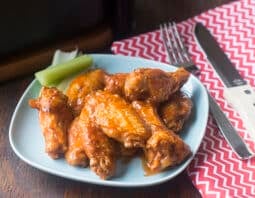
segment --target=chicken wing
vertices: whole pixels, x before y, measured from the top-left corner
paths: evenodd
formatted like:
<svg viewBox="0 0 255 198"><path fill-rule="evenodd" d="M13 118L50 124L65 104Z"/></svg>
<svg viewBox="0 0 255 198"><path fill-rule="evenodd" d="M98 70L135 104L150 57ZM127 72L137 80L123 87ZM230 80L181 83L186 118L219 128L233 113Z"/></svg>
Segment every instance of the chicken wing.
<svg viewBox="0 0 255 198"><path fill-rule="evenodd" d="M90 116L88 111L82 111L81 115L80 118L80 125L83 131L84 149L90 161L90 168L98 175L103 179L106 179L114 175L116 167L116 153L113 140L112 140L105 135L102 131L91 122L87 119L82 119L81 117L88 117Z"/></svg>
<svg viewBox="0 0 255 198"><path fill-rule="evenodd" d="M124 86L127 75L127 73L115 73L117 74L105 75L105 86L104 90L105 90L114 94L117 94L121 96L124 96Z"/></svg>
<svg viewBox="0 0 255 198"><path fill-rule="evenodd" d="M189 118L193 104L190 98L189 98L182 93L181 92L177 92L177 93L172 96L171 96L170 100L160 105L159 110L159 114L162 119L168 128L176 133L180 132L186 120Z"/></svg>
<svg viewBox="0 0 255 198"><path fill-rule="evenodd" d="M66 153L65 154L65 158L67 162L71 165L75 166L79 166L86 167L88 164L88 158L85 152L84 147L84 143L83 130L80 123L79 118L80 117L76 117L72 123L68 131L68 149Z"/></svg>
<svg viewBox="0 0 255 198"><path fill-rule="evenodd" d="M60 155L64 154L67 149L67 131L73 119L73 115L71 109L68 104L68 99L63 93L59 91L55 88L50 88L44 87L41 89L40 96L36 99L29 99L29 105L33 108L39 109L39 119L42 130L44 136L45 144L45 150L48 154L48 155L54 159L60 157Z"/></svg>
<svg viewBox="0 0 255 198"><path fill-rule="evenodd" d="M168 73L163 71L159 69L155 69L141 68L143 69L138 69L132 72L127 76L125 81L124 90L126 98L131 101L138 100L148 100L155 103L159 103L168 100L169 96L178 90L187 80L189 76L189 72L182 68L178 69L176 72Z"/></svg>
<svg viewBox="0 0 255 198"><path fill-rule="evenodd" d="M144 150L145 155L145 159L148 167L152 172L158 172L163 170L168 167L173 166L182 162L190 153L190 149L188 145L178 136L172 131L167 129L161 121L157 113L156 109L151 103L142 101L135 101L131 103L145 122L148 128L150 128L152 135L147 141L146 146Z"/></svg>
<svg viewBox="0 0 255 198"><path fill-rule="evenodd" d="M99 90L104 88L104 77L105 73L104 71L100 69L95 69L97 70L92 70L76 77L70 84L66 92L66 94L68 97L70 106L72 107L76 116L80 114L82 108L84 103L84 99L86 95L93 91Z"/></svg>
<svg viewBox="0 0 255 198"><path fill-rule="evenodd" d="M156 173L161 171L167 168L167 167L171 167L180 163L191 153L189 146L178 136L173 132L164 128L158 128L153 129L157 132L154 132L147 142L145 152L145 157L147 164L148 168L153 172Z"/></svg>
<svg viewBox="0 0 255 198"><path fill-rule="evenodd" d="M88 120L90 119L95 125L102 129L102 130L107 136L112 138L122 143L126 148L135 147L144 147L146 142L150 135L150 133L145 127L143 122L131 105L118 95L114 94L104 91L98 91L88 95L85 99L85 103L82 111L80 117L81 119Z"/></svg>
<svg viewBox="0 0 255 198"><path fill-rule="evenodd" d="M178 69L174 72L170 72L167 74L173 78L175 83L174 84L174 88L172 93L174 93L178 91L187 81L189 79L190 73L185 69L181 67L181 68Z"/></svg>

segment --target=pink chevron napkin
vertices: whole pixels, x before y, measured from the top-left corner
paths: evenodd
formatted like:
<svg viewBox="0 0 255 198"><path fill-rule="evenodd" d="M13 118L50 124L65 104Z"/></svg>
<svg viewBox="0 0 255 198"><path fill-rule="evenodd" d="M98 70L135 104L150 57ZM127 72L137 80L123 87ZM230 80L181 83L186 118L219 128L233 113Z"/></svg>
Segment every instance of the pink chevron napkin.
<svg viewBox="0 0 255 198"><path fill-rule="evenodd" d="M241 0L215 8L195 17L179 23L178 27L188 47L188 50L197 66L201 69L200 81L209 89L211 93L250 148L255 151L255 144L248 135L238 114L225 101L223 95L223 85L195 42L193 33L194 23L200 22L207 26L219 42L222 47L245 79L253 86L255 86L255 0ZM194 159L188 168L187 171L194 184L199 190L203 197L255 197L255 159L251 159L244 161L239 160L220 133L211 116L209 116L208 127L207 125L206 133L199 150ZM168 63L163 44L160 38L160 31L156 30L127 39L114 42L111 49L114 53L132 56L137 56Z"/></svg>

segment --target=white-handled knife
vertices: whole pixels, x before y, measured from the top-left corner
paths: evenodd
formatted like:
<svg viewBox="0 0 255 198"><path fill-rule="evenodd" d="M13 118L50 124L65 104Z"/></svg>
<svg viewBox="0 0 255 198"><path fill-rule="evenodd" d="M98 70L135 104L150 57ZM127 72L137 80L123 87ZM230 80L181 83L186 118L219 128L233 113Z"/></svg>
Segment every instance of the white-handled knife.
<svg viewBox="0 0 255 198"><path fill-rule="evenodd" d="M231 62L227 56L220 47L216 40L211 34L201 23L197 23L195 27L195 33L196 39L202 50L205 54L208 60L211 64L221 79L225 86L224 91L224 96L229 104L237 111L242 119L247 131L251 138L255 141L255 93L251 86L244 80Z"/></svg>

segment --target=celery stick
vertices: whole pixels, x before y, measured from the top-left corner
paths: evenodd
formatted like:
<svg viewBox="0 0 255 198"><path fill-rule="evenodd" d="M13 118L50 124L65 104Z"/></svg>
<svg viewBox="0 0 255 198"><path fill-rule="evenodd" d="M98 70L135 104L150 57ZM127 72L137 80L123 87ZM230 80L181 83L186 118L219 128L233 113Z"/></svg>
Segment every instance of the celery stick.
<svg viewBox="0 0 255 198"><path fill-rule="evenodd" d="M59 83L65 78L69 76L73 75L84 70L90 66L91 66L93 62L92 57L88 55L83 55L85 56L80 56L76 58L71 60L64 63L62 63L53 67L49 67L45 69L35 73L35 76L38 81L44 86L50 86L55 85Z"/></svg>

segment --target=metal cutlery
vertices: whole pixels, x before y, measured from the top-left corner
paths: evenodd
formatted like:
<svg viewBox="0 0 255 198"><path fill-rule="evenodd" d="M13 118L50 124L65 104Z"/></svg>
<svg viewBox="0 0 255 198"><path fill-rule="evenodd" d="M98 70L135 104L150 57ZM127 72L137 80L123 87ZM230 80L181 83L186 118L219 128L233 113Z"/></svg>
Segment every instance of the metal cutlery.
<svg viewBox="0 0 255 198"><path fill-rule="evenodd" d="M198 75L199 70L193 62L188 53L184 45L181 37L178 31L175 22L171 23L165 24L160 25L161 38L166 49L170 64L179 67L183 67L194 75ZM238 157L242 159L246 159L250 158L255 155L250 152L246 145L242 139L236 131L224 113L220 108L216 102L211 96L208 91L210 110L221 132L231 147Z"/></svg>
<svg viewBox="0 0 255 198"><path fill-rule="evenodd" d="M202 50L206 55L208 60L211 64L224 84L225 86L224 90L224 94L225 98L230 105L237 111L242 119L247 130L251 138L255 141L255 92L253 89L241 76L222 49L220 47L217 42L208 30L201 23L197 23L195 27L195 37L200 46Z"/></svg>

